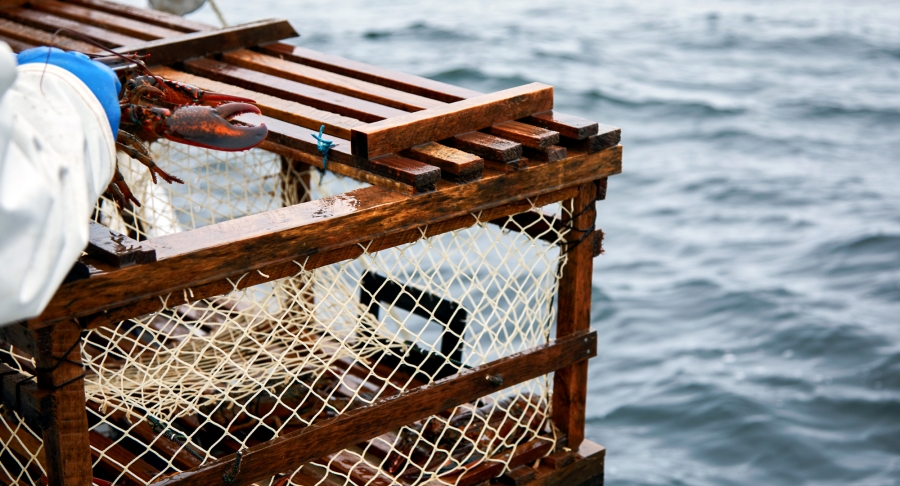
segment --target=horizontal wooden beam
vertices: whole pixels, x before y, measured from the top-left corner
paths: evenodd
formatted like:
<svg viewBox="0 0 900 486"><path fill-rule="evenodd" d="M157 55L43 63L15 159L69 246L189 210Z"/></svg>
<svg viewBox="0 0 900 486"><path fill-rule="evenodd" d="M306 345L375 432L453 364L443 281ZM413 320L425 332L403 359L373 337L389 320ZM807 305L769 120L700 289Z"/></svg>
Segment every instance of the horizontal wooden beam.
<svg viewBox="0 0 900 486"><path fill-rule="evenodd" d="M97 53L103 50L86 42L59 35L54 36L52 32L45 31L5 19L0 19L0 35L11 38L29 45L29 47L33 47L46 45L58 47L65 50L73 50L88 54Z"/></svg>
<svg viewBox="0 0 900 486"><path fill-rule="evenodd" d="M480 179L484 166L483 158L434 142L428 142L400 152L403 156L439 167L445 177L456 182L465 182Z"/></svg>
<svg viewBox="0 0 900 486"><path fill-rule="evenodd" d="M246 272L282 265L296 273L299 269L293 262L316 257L333 250L355 247L359 244L406 233L417 234L418 228L462 217L467 218L482 211L545 194L621 172L621 146L593 154L576 153L563 164L541 164L501 176L497 173L485 174L481 180L462 185L440 183L435 191L413 197L373 187L326 199L296 205L141 242L156 247L158 262L95 274L89 279L62 285L40 317L29 322L29 328L39 328L63 319L88 315L176 292L181 295L185 289L241 277Z"/></svg>
<svg viewBox="0 0 900 486"><path fill-rule="evenodd" d="M523 117L535 112L545 111L553 106L553 87L538 83L526 85L501 91L438 107L394 117L362 127L353 129L351 135L351 145L353 154L367 159L405 149L425 142L441 140L462 133L485 128L495 124Z"/></svg>
<svg viewBox="0 0 900 486"><path fill-rule="evenodd" d="M240 472L230 484L241 486L266 479L276 473L288 472L312 460L341 450L349 446L385 433L391 430L422 419L528 380L542 376L565 366L584 361L596 355L596 332L584 332L474 368L425 386L381 400L370 406L360 408L248 449L242 453ZM233 468L236 456L232 455L156 483L160 486L203 486L219 483L224 474ZM485 377L501 377L500 385Z"/></svg>
<svg viewBox="0 0 900 486"><path fill-rule="evenodd" d="M557 112L551 109L550 111L538 113L525 118L522 120L526 123L558 132L562 136L578 140L582 140L590 136L598 133L598 123L578 117Z"/></svg>
<svg viewBox="0 0 900 486"><path fill-rule="evenodd" d="M299 36L288 21L270 19L257 21L213 31L199 32L121 47L115 50L121 53L137 53L143 55L151 55L146 64L153 66L174 64L195 57L206 56L292 37Z"/></svg>
<svg viewBox="0 0 900 486"><path fill-rule="evenodd" d="M34 431L41 430L48 425L49 421L53 419L48 413L52 399L52 395L39 388L34 377L22 373L5 364L0 363L0 401L5 407L18 413Z"/></svg>
<svg viewBox="0 0 900 486"><path fill-rule="evenodd" d="M5 9L0 9L0 16L7 18L16 22L47 31L51 33L61 28L69 29L91 39L108 48L113 48L129 44L143 43L141 39L114 32L96 26L31 9L16 7ZM63 32L59 35L67 36L67 32Z"/></svg>
<svg viewBox="0 0 900 486"><path fill-rule="evenodd" d="M151 24L80 6L53 0L42 0L30 3L32 9L37 10L102 28L143 40L153 40L166 37L174 37L184 34L179 31Z"/></svg>
<svg viewBox="0 0 900 486"><path fill-rule="evenodd" d="M89 232L89 241L86 251L92 257L118 268L156 261L156 254L155 249L148 247L143 247L141 243L123 234L118 233L94 221L90 221Z"/></svg>
<svg viewBox="0 0 900 486"><path fill-rule="evenodd" d="M140 21L188 33L191 32L217 30L217 27L193 21L180 16L146 8L140 8L106 0L66 0L66 2L113 14L118 16Z"/></svg>

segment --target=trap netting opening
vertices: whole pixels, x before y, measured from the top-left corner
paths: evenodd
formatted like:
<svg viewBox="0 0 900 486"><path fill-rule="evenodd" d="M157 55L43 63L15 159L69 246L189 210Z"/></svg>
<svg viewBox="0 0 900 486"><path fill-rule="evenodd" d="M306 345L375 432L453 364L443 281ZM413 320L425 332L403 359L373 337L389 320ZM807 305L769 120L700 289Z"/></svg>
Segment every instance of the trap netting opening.
<svg viewBox="0 0 900 486"><path fill-rule="evenodd" d="M555 317L553 302L565 256L560 250L566 229L554 230L551 218L564 211L561 205L531 208L537 226L548 228L540 237L482 221L475 213L475 225L374 253L362 244L359 258L307 271L299 260L293 276L184 305L168 306L161 311L85 333L83 355L87 370L85 384L95 476L117 484L148 484L432 381L548 342ZM508 461L512 448L538 437L556 441L550 418L550 375L534 379L311 462L286 477L272 478L271 484L416 484L431 480L438 484L457 484L465 472L487 461ZM320 198L361 186L357 181L314 170L285 170L285 161L264 152L222 155L192 148L173 157L156 156L162 168L180 177L179 168L209 176L185 190L201 197L158 193L142 208L122 217L108 202L98 205L108 224L152 236L191 228L239 215L295 203L285 193ZM21 477L41 475L39 433L29 432L30 447L11 447L1 434L2 454L16 456ZM259 188L228 197L218 192L236 169ZM2 428L24 427L16 417L4 414ZM135 184L144 194L152 195L152 186ZM29 362L4 355L27 370ZM249 273L231 281L235 288Z"/></svg>

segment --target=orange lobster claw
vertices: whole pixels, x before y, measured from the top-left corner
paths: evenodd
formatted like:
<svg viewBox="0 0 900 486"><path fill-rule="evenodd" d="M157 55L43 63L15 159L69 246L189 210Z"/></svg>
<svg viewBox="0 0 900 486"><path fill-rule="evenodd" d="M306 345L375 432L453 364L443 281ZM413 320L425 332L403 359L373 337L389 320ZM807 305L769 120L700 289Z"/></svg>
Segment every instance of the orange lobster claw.
<svg viewBox="0 0 900 486"><path fill-rule="evenodd" d="M193 105L182 106L176 109L166 118L162 132L157 134L174 141L191 145L225 151L237 151L246 150L258 145L267 137L268 129L263 123L258 126L244 126L232 124L230 119L245 113L262 114L255 105L240 102L223 104L216 107Z"/></svg>

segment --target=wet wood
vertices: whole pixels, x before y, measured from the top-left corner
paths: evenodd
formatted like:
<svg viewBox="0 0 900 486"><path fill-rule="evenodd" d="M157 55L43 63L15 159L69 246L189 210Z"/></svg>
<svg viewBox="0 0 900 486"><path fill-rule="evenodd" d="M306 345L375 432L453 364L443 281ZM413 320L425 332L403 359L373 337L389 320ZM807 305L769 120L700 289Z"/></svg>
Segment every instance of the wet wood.
<svg viewBox="0 0 900 486"><path fill-rule="evenodd" d="M406 114L406 112L360 99L326 90L294 81L209 59L194 59L184 63L184 69L193 74L228 83L288 100L305 104L309 106L367 122L373 122Z"/></svg>
<svg viewBox="0 0 900 486"><path fill-rule="evenodd" d="M58 35L54 36L52 32L48 32L5 19L0 19L0 32L3 36L8 37L27 44L31 47L48 45L58 47L65 50L73 50L89 54L100 52L100 49L83 41L70 38L63 35Z"/></svg>
<svg viewBox="0 0 900 486"><path fill-rule="evenodd" d="M467 182L480 179L484 166L483 158L435 142L428 142L400 152L403 156L439 167L444 178L457 182Z"/></svg>
<svg viewBox="0 0 900 486"><path fill-rule="evenodd" d="M18 427L14 424L8 424L4 425L0 425L0 444L4 445L0 449L6 448L17 456L23 466L29 461L33 461L27 468L29 473L34 473L34 475L40 475L36 465L39 465L46 469L46 459L39 439L31 434L23 427Z"/></svg>
<svg viewBox="0 0 900 486"><path fill-rule="evenodd" d="M536 211L529 211L509 216L490 220L489 223L514 231L522 232L533 238L538 239L552 243L560 243L559 234L565 231L565 224L560 220L551 214L543 214Z"/></svg>
<svg viewBox="0 0 900 486"><path fill-rule="evenodd" d="M239 486L262 480L278 472L288 472L306 462L341 450L348 444L352 444L378 436L403 425L439 413L493 392L551 372L559 367L590 357L596 353L596 333L581 333L522 353L518 353L393 397L380 400L372 405L353 410L336 417L277 438L246 450L243 455L240 473L233 485ZM232 465L235 456L230 456L159 482L159 486L178 485L182 486L215 484ZM488 375L504 377L500 389L484 379Z"/></svg>
<svg viewBox="0 0 900 486"><path fill-rule="evenodd" d="M500 454L496 461L485 462L463 473L456 482L456 486L474 486L497 477L501 475L508 464L510 468L516 468L535 461L552 451L553 443L548 440L539 438L516 446L515 450L510 451Z"/></svg>
<svg viewBox="0 0 900 486"><path fill-rule="evenodd" d="M163 299L169 307L227 293L235 289L241 289L269 281L296 275L298 266L292 262L262 266L258 272L249 273L243 277L226 278L201 285L190 285L192 292L175 292L162 299L155 297L148 298L123 307L106 310L81 319L88 328L114 326L122 320L163 309ZM302 260L305 269L310 270L342 261L359 257L363 253L361 248L357 243L337 249L319 252ZM377 251L416 241L422 237L421 229L417 227L371 240L367 245L369 251ZM424 236L430 237L471 226L479 222L470 214L427 225ZM488 220L529 210L533 205L528 199L480 211L481 220ZM543 206L573 197L577 192L577 188L566 188L538 196L533 199L535 205Z"/></svg>
<svg viewBox="0 0 900 486"><path fill-rule="evenodd" d="M157 298L173 292L171 303L189 287L196 293L201 286L231 278L236 280L249 271L283 268L296 274L297 267L292 261L324 257L329 251L357 247L361 243L396 235L417 235L419 227L426 225L438 227L438 223L534 197L621 171L621 146L597 153L573 155L564 165L545 164L500 176L496 173L469 184L440 186L434 192L412 197L373 187L310 203L296 205L143 242L156 248L158 261L148 266L131 267L93 275L90 279L63 285L40 318L28 323L33 328L39 328L65 318L85 316L151 298ZM506 194L503 200L497 200L497 194ZM501 213L484 219L492 219L505 215ZM527 211L529 204L514 212ZM253 282L256 276L240 282Z"/></svg>
<svg viewBox="0 0 900 486"><path fill-rule="evenodd" d="M115 267L120 268L138 264L148 263L156 261L156 250L149 247L145 248L141 243L123 234L118 233L98 223L91 220L89 230L89 241L86 251L89 255Z"/></svg>
<svg viewBox="0 0 900 486"><path fill-rule="evenodd" d="M5 36L0 33L0 41L4 42L9 45L11 49L14 53L18 53L31 48L36 47L36 45L30 44L11 38Z"/></svg>
<svg viewBox="0 0 900 486"><path fill-rule="evenodd" d="M561 140L561 145L590 153L597 152L616 145L620 143L621 139L621 129L613 126L600 124L599 127L599 133L594 135L589 136L583 140L577 140L565 139Z"/></svg>
<svg viewBox="0 0 900 486"><path fill-rule="evenodd" d="M152 466L109 438L95 431L90 431L91 447L90 454L99 467L118 475L125 477L140 484L145 484L161 472ZM81 484L92 484L89 482Z"/></svg>
<svg viewBox="0 0 900 486"><path fill-rule="evenodd" d="M349 141L331 137L334 144L328 152L328 168L338 173L347 172L342 167L362 169L377 175L386 177L409 188L403 192L418 193L433 191L435 182L440 178L440 169L414 160L393 155L371 160L365 160L352 156L349 152ZM291 156L293 154L281 151L270 144L276 144L306 153L311 157L296 158L308 164L322 167L323 157L316 148L317 140L312 136L318 134L317 130L312 130L276 120L254 115L244 115L236 119L254 124L265 123L269 130L266 147L280 155Z"/></svg>
<svg viewBox="0 0 900 486"><path fill-rule="evenodd" d="M36 338L33 332L28 329L27 324L23 321L19 321L0 326L0 340L13 346L19 351L33 357L36 352Z"/></svg>
<svg viewBox="0 0 900 486"><path fill-rule="evenodd" d="M535 114L520 120L526 123L558 132L561 136L577 140L582 140L590 136L598 133L598 123L575 116L563 114L553 110Z"/></svg>
<svg viewBox="0 0 900 486"><path fill-rule="evenodd" d="M578 195L566 204L569 215L577 215L574 219L563 219L572 228L566 235L567 260L562 270L557 301L557 338L581 332L590 328L590 317L593 265L593 247L591 239L596 217L595 201L597 190L593 181L580 186ZM558 370L554 375L553 399L552 408L554 425L568 436L568 447L577 448L584 438L585 416L587 389L587 361Z"/></svg>
<svg viewBox="0 0 900 486"><path fill-rule="evenodd" d="M141 39L121 34L91 25L35 10L15 7L13 8L0 10L0 16L28 26L47 31L51 34L60 28L65 28L79 33L107 47L114 48L124 45L142 43ZM61 32L60 35L67 36L66 32Z"/></svg>
<svg viewBox="0 0 900 486"><path fill-rule="evenodd" d="M139 39L148 40L182 35L183 32L143 22L122 17L108 13L53 0L41 0L30 4L32 9L41 11L87 24L92 25Z"/></svg>
<svg viewBox="0 0 900 486"><path fill-rule="evenodd" d="M465 132L482 129L498 123L519 118L535 112L543 111L553 106L553 88L539 83L526 85L472 98L438 107L394 117L353 130L351 134L351 142L354 154L364 158L370 158L408 148L425 142L441 140Z"/></svg>
<svg viewBox="0 0 900 486"><path fill-rule="evenodd" d="M146 61L149 66L174 64L194 57L207 56L263 43L298 36L296 32L286 20L270 20L257 21L212 31L189 33L148 42L137 42L124 44L115 51L122 53L131 53L148 54L152 56Z"/></svg>
<svg viewBox="0 0 900 486"><path fill-rule="evenodd" d="M442 141L441 143L475 155L488 161L511 162L522 157L523 149L521 144L507 140L489 134L474 131L463 133Z"/></svg>
<svg viewBox="0 0 900 486"><path fill-rule="evenodd" d="M566 159L568 155L567 148L556 145L551 145L544 150L527 147L523 147L523 154L530 159L543 162L557 162Z"/></svg>
<svg viewBox="0 0 900 486"><path fill-rule="evenodd" d="M87 421L83 372L81 361L80 328L73 321L65 321L51 328L44 328L38 332L36 360L38 387L47 396L42 399L42 412L48 416L42 435L48 468L47 473L50 486L82 486L91 482L92 474Z"/></svg>
<svg viewBox="0 0 900 486"><path fill-rule="evenodd" d="M444 103L427 98L334 73L324 70L300 64L250 50L240 50L223 54L222 59L227 62L241 67L291 80L337 93L343 94L409 112L442 106Z"/></svg>
<svg viewBox="0 0 900 486"><path fill-rule="evenodd" d="M498 478L500 484L507 484L515 486L522 486L535 480L536 476L535 470L525 465L523 465L512 469Z"/></svg>
<svg viewBox="0 0 900 486"><path fill-rule="evenodd" d="M566 450L560 450L549 455L541 460L541 464L545 465L554 470L560 469L566 467L575 461L575 455L573 452Z"/></svg>
<svg viewBox="0 0 900 486"><path fill-rule="evenodd" d="M275 43L258 47L260 51L294 62L340 74L346 76L425 97L449 103L480 95L478 92L444 83L379 67L302 47L294 46L282 43Z"/></svg>
<svg viewBox="0 0 900 486"><path fill-rule="evenodd" d="M209 79L166 67L156 67L153 72L168 79L180 81L208 91L224 93L253 99L264 115L316 131L324 124L326 134L349 140L351 128L366 124L362 121L273 96L222 82Z"/></svg>
<svg viewBox="0 0 900 486"><path fill-rule="evenodd" d="M48 425L47 421L50 417L44 414L50 409L51 404L48 400L48 394L43 390L39 389L34 377L23 373L5 364L0 364L0 403L10 410L16 411L34 431L40 431Z"/></svg>
<svg viewBox="0 0 900 486"><path fill-rule="evenodd" d="M117 16L140 21L183 32L190 32L216 30L216 27L194 21L175 15L146 8L134 7L107 0L66 0L67 3L83 6L95 10L113 14Z"/></svg>
<svg viewBox="0 0 900 486"><path fill-rule="evenodd" d="M496 136L519 143L526 147L542 150L546 149L553 145L558 143L560 139L559 133L557 132L515 121L510 121L502 123L496 124L485 130Z"/></svg>
<svg viewBox="0 0 900 486"><path fill-rule="evenodd" d="M491 160L485 160L485 168L503 173L514 172L528 167L528 159L524 157L522 157L506 162L499 162Z"/></svg>
<svg viewBox="0 0 900 486"><path fill-rule="evenodd" d="M530 484L534 486L602 486L604 482L605 449L601 446L586 439L578 449L572 463L557 470L545 465L543 461L536 471L536 479Z"/></svg>

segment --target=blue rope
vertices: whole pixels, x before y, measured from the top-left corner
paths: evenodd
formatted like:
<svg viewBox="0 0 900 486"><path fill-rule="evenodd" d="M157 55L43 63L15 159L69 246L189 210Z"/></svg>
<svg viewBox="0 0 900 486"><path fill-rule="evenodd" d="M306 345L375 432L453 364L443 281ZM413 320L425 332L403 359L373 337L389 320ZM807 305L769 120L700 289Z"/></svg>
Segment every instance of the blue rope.
<svg viewBox="0 0 900 486"><path fill-rule="evenodd" d="M317 148L319 152L323 155L323 169L327 169L327 161L328 153L331 148L334 144L333 141L324 139L324 125L321 125L318 135L311 134L312 137L317 140Z"/></svg>

